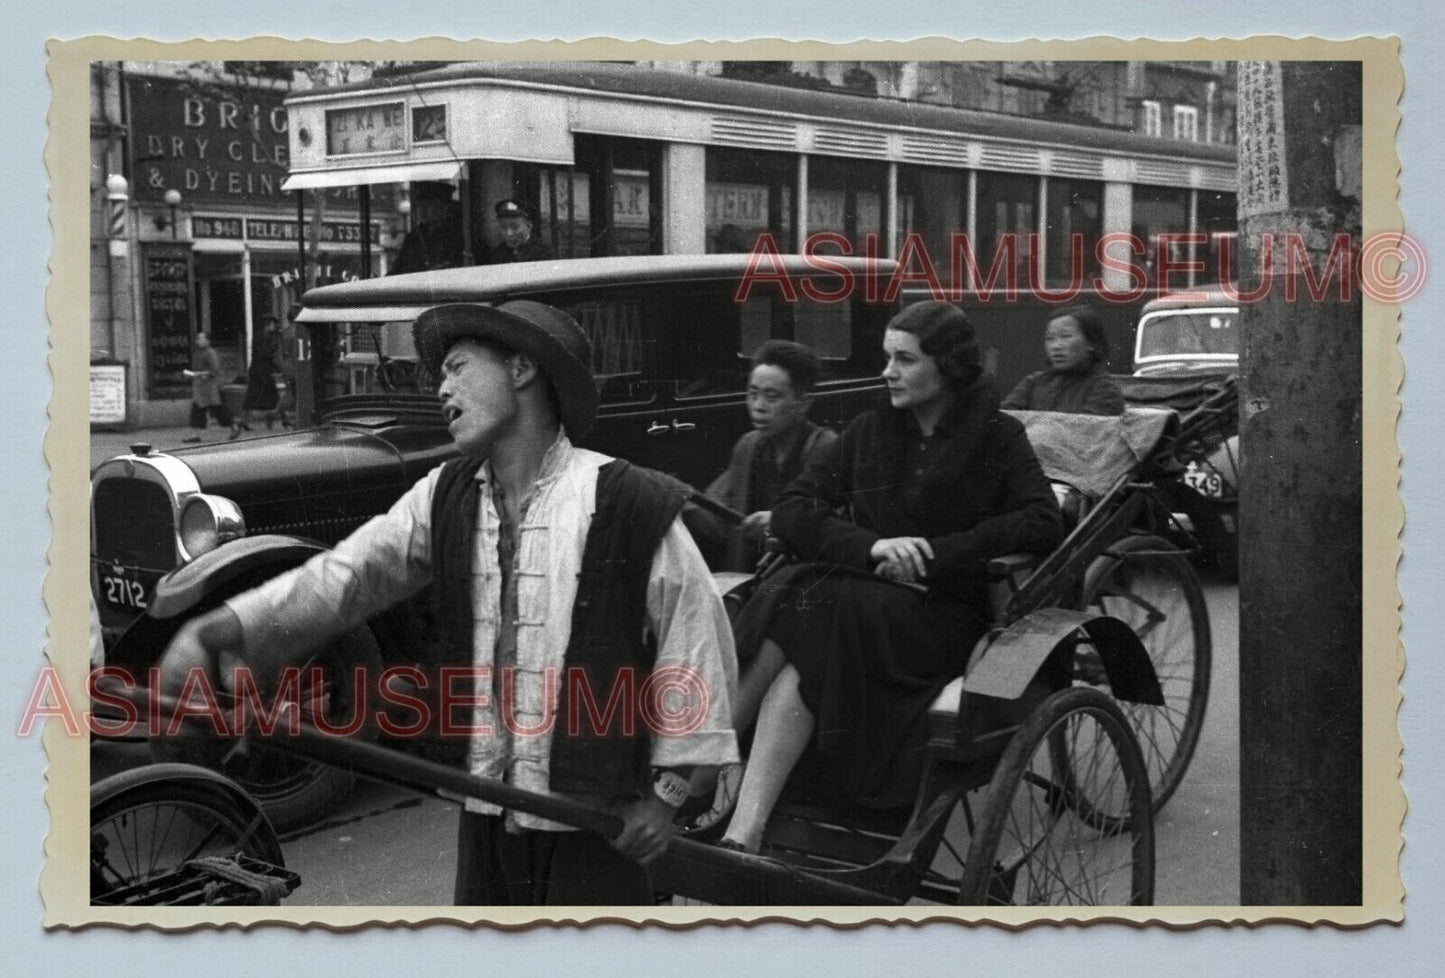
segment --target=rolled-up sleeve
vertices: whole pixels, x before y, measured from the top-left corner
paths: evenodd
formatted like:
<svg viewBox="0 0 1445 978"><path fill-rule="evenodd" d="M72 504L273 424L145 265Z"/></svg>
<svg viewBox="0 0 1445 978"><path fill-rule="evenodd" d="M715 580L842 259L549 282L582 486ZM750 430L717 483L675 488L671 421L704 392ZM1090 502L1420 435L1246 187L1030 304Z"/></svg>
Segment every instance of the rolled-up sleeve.
<svg viewBox="0 0 1445 978"><path fill-rule="evenodd" d="M712 766L738 762L739 756L732 720L732 701L736 694L737 666L731 630L720 594L699 551L679 518L672 523L654 555L647 595L647 625L658 643L652 681L664 699L652 722L652 763L657 767Z"/></svg>
<svg viewBox="0 0 1445 978"><path fill-rule="evenodd" d="M359 625L364 620L414 594L431 581L431 499L440 471L438 467L413 486L385 513L369 521L328 551L317 555L304 564L226 602L242 623L243 647L248 654L264 650L285 661Z"/></svg>

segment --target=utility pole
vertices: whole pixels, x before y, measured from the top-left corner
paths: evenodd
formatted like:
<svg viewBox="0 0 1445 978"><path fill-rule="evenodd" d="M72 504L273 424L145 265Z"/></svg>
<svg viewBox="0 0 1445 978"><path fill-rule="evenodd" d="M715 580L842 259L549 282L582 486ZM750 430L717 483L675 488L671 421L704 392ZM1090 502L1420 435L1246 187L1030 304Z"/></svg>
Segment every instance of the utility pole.
<svg viewBox="0 0 1445 978"><path fill-rule="evenodd" d="M1238 68L1242 372L1241 382L1240 607L1241 902L1246 905L1350 905L1362 902L1362 306L1354 264L1360 236L1361 65L1356 62L1243 62Z"/></svg>

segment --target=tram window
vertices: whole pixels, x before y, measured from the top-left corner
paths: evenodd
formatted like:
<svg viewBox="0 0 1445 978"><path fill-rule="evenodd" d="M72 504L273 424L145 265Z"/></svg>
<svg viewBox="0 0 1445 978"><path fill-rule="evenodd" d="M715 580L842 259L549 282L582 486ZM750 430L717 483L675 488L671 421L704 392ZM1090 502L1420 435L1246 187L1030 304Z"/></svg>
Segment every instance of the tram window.
<svg viewBox="0 0 1445 978"><path fill-rule="evenodd" d="M742 152L708 147L706 151L705 176L706 215L705 220L706 249L707 253L741 253L753 250L760 234L770 233L780 252L791 252L796 246L793 237L797 158L787 154L759 152Z"/></svg>
<svg viewBox="0 0 1445 978"><path fill-rule="evenodd" d="M1199 191L1197 199L1198 230L1210 236L1206 253L1200 256L1205 263L1205 270L1196 276L1196 283L1214 283L1226 280L1233 282L1238 280L1238 248L1234 238L1237 227L1237 205L1235 193ZM1231 239L1228 268L1222 267L1221 240L1227 237Z"/></svg>
<svg viewBox="0 0 1445 978"><path fill-rule="evenodd" d="M1158 287L1162 290L1186 288L1189 284L1186 271L1170 271L1169 282L1159 282L1160 234L1181 234L1189 231L1189 193L1188 189L1135 185L1133 199L1133 233L1146 249L1143 258L1150 288ZM1189 260L1187 246L1181 243L1173 243L1169 256L1169 262L1183 264Z"/></svg>
<svg viewBox="0 0 1445 978"><path fill-rule="evenodd" d="M809 161L808 200L808 232L810 236L823 231L840 234L851 242L853 254L864 254L866 237L872 235L881 254L881 243L883 197L887 181L887 168L879 163L846 161L832 158L811 157Z"/></svg>
<svg viewBox="0 0 1445 978"><path fill-rule="evenodd" d="M979 254L978 259L980 274L987 279L1001 248L1011 248L1014 280L1024 286L1028 283L1029 235L1037 231L1038 180L1033 176L981 172L978 176L976 206L976 231ZM1000 265L1000 275L1007 274L1007 268ZM1004 283L1000 277L995 287L1002 287Z"/></svg>
<svg viewBox="0 0 1445 978"><path fill-rule="evenodd" d="M1051 284L1070 283L1073 277L1074 260L1073 251L1076 246L1082 250L1082 281L1087 282L1099 274L1097 243L1103 228L1103 188L1099 182L1050 178L1047 186L1046 239L1046 281Z"/></svg>
<svg viewBox="0 0 1445 978"><path fill-rule="evenodd" d="M568 169L540 168L537 174L540 186L538 211L541 217L541 234L558 257L588 257L592 256L591 185L589 174Z"/></svg>
<svg viewBox="0 0 1445 978"><path fill-rule="evenodd" d="M951 249L952 235L966 233L967 175L964 171L900 166L897 215L898 254L902 255L910 234L917 236L915 247L925 252L944 288L951 288ZM912 265L912 270L919 270L917 265Z"/></svg>

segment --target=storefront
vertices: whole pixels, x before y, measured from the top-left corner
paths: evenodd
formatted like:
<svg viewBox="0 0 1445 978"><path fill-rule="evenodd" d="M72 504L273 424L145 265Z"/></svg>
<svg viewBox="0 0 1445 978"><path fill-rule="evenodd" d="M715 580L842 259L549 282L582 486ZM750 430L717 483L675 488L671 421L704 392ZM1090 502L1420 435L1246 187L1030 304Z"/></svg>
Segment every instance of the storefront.
<svg viewBox="0 0 1445 978"><path fill-rule="evenodd" d="M184 376L198 332L207 332L220 355L225 382L245 378L252 335L270 314L280 319L308 286L385 273L385 250L399 234L395 197L384 189L373 195L369 230L370 269L363 270L358 193L353 186L304 191L298 215L298 193L281 190L289 161L285 87L245 89L192 72L189 77L128 75L125 88L133 233L137 334L132 349L132 387L139 401L185 403L191 388ZM147 420L174 413L154 405L138 414Z"/></svg>

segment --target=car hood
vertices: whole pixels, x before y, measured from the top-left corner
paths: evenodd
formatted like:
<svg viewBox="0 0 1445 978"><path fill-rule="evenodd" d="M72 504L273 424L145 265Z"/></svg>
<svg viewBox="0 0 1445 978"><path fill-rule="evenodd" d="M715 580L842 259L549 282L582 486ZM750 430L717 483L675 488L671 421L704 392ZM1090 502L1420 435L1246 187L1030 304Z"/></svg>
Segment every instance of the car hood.
<svg viewBox="0 0 1445 978"><path fill-rule="evenodd" d="M290 533L331 541L346 533L365 519L385 511L417 478L456 453L445 430L433 425L369 423L332 423L309 429L166 452L185 463L194 473L202 491L231 499L241 507L248 533Z"/></svg>

